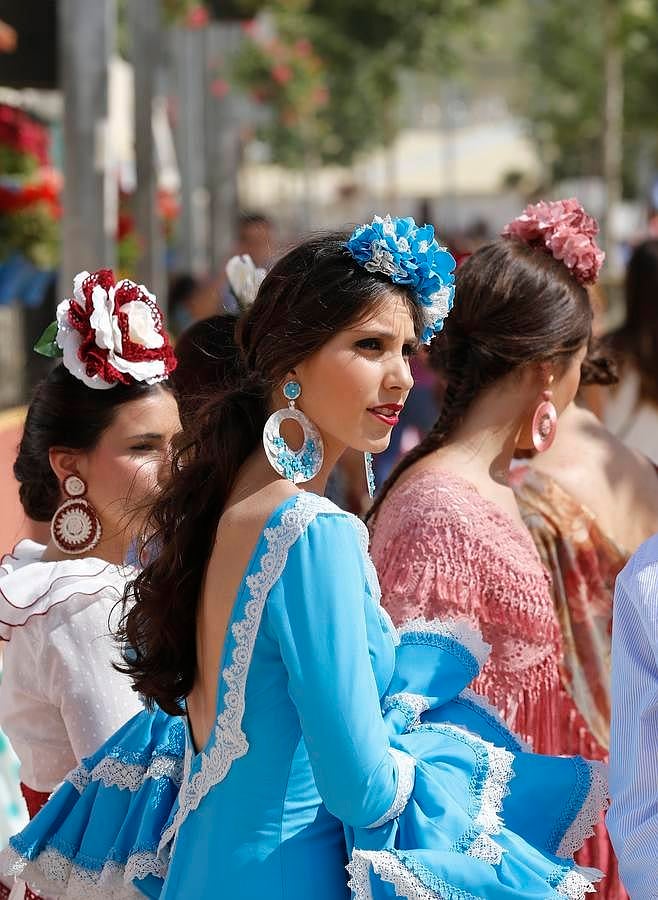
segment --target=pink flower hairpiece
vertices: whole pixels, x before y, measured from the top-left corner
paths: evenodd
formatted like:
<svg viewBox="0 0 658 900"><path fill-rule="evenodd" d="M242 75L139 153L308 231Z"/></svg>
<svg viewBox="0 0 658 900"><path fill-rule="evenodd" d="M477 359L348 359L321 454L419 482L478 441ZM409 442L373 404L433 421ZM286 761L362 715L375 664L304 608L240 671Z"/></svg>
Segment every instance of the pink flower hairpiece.
<svg viewBox="0 0 658 900"><path fill-rule="evenodd" d="M596 281L605 257L595 240L599 230L597 221L587 213L575 197L566 200L544 201L526 207L522 214L506 225L501 236L519 239L529 245L546 250L569 269L581 285L592 284Z"/></svg>

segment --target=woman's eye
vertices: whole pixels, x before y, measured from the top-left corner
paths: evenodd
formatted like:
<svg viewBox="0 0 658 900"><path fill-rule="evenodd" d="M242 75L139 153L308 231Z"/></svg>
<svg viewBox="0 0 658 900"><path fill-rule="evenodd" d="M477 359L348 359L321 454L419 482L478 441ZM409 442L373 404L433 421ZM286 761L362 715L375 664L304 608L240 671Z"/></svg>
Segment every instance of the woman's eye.
<svg viewBox="0 0 658 900"><path fill-rule="evenodd" d="M135 445L131 447L131 451L136 452L143 452L154 451L155 447L151 444L138 444L140 445Z"/></svg>
<svg viewBox="0 0 658 900"><path fill-rule="evenodd" d="M357 346L361 349L370 350L381 350L381 343L379 339L374 338L372 339L363 339L357 342Z"/></svg>
<svg viewBox="0 0 658 900"><path fill-rule="evenodd" d="M418 352L418 347L412 344L408 344L403 347L403 356L410 358L416 356Z"/></svg>

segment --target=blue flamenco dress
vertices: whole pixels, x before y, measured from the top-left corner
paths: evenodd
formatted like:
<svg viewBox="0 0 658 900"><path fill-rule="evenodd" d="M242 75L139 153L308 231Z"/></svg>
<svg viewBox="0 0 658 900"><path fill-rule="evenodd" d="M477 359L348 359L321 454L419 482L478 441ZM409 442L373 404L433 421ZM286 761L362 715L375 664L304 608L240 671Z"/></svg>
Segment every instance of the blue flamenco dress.
<svg viewBox="0 0 658 900"><path fill-rule="evenodd" d="M466 688L486 658L486 645L463 624L416 621L397 632L380 606L377 578L367 553L367 531L361 522L315 494L301 493L278 506L265 526L236 598L221 663L216 724L207 746L196 752L183 719L146 711L136 716L73 773L36 818L3 852L0 869L53 896L86 897L230 898L234 900L394 900L474 900L488 897L503 900L581 900L600 873L578 871L569 855L591 831L606 795L601 767L578 758L543 757L529 752L485 703Z"/></svg>

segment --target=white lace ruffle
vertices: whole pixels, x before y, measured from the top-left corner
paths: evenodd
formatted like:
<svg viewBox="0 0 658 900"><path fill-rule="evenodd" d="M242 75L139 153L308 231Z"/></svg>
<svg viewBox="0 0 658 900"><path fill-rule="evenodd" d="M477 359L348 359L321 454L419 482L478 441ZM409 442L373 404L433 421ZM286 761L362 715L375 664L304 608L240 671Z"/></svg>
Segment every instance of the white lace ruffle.
<svg viewBox="0 0 658 900"><path fill-rule="evenodd" d="M245 688L254 647L267 597L284 570L289 550L319 513L337 513L348 516L328 499L309 493L300 493L292 506L285 510L278 525L263 532L268 548L261 558L259 571L247 577L246 582L250 597L245 606L245 617L232 625L232 634L235 642L231 664L224 669L222 677L227 687L223 701L223 708L217 719L214 731L214 742L209 751L202 754L200 769L188 779L184 779L179 796L179 806L173 821L161 838L160 849L170 843L191 811L195 810L212 787L222 781L228 773L233 762L247 753L249 745L241 727L245 706ZM357 525L362 544L363 535ZM356 523L355 517L349 516Z"/></svg>
<svg viewBox="0 0 658 900"><path fill-rule="evenodd" d="M402 635L411 632L426 632L438 634L454 640L463 646L476 660L481 670L488 658L491 650L491 645L484 641L479 630L474 628L470 623L463 619L445 620L434 619L428 620L423 617L419 617L407 621L398 628L398 633Z"/></svg>
<svg viewBox="0 0 658 900"><path fill-rule="evenodd" d="M471 857L493 865L498 865L502 860L503 848L492 839L489 835L482 833L475 839L466 852L466 855Z"/></svg>
<svg viewBox="0 0 658 900"><path fill-rule="evenodd" d="M480 794L480 809L473 823L489 835L500 833L503 824L500 815L504 799L509 793L509 783L514 776L513 766L514 754L501 747L496 746L459 726L448 724L442 724L439 728L444 731L451 732L466 738L469 743L476 744L487 752L487 772Z"/></svg>
<svg viewBox="0 0 658 900"><path fill-rule="evenodd" d="M148 766L127 763L112 757L105 757L90 771L83 764L70 772L66 779L81 793L93 781L101 781L105 787L117 787L122 790L138 791L147 779L154 779L167 778L175 784L180 785L182 779L183 763L181 759L162 755L154 758Z"/></svg>
<svg viewBox="0 0 658 900"><path fill-rule="evenodd" d="M73 864L69 859L53 848L45 848L34 862L27 860L10 847L0 853L0 869L5 875L14 876L28 883L35 891L52 896L65 896L71 900L138 900L144 895L131 884L132 879L143 879L151 874L163 879L166 874L166 864L153 853L137 853L129 858L125 867L113 862L107 862L100 871L92 871Z"/></svg>
<svg viewBox="0 0 658 900"><path fill-rule="evenodd" d="M416 693L408 692L399 692L385 698L382 707L384 714L392 709L402 709L408 716L407 727L409 730L419 723L419 720L422 713L430 709L430 702L427 697Z"/></svg>
<svg viewBox="0 0 658 900"><path fill-rule="evenodd" d="M131 765L110 757L105 758L95 766L90 775L91 781L101 781L105 787L115 786L121 789L136 792L141 788L145 780L152 779L167 778L177 785L181 783L183 764L181 759L165 756L156 756L147 767L139 765Z"/></svg>
<svg viewBox="0 0 658 900"><path fill-rule="evenodd" d="M82 763L81 765L69 772L65 780L71 783L77 791L81 794L91 781L90 773Z"/></svg>
<svg viewBox="0 0 658 900"><path fill-rule="evenodd" d="M389 851L367 851L355 850L351 861L347 867L350 878L348 884L353 893L353 900L373 900L370 876L371 870L382 880L392 885L395 890L395 896L412 900L449 900L449 897L445 897L428 888Z"/></svg>
<svg viewBox="0 0 658 900"><path fill-rule="evenodd" d="M596 893L596 888L592 882L597 881L604 875L596 870L580 870L577 868L568 873L559 883L555 888L556 893L565 900L585 900L585 895L589 893Z"/></svg>
<svg viewBox="0 0 658 900"><path fill-rule="evenodd" d="M416 762L413 756L390 746L388 751L396 763L398 774L396 792L393 802L386 812L374 822L366 827L373 829L385 824L402 813L407 804L413 790L415 782L415 768Z"/></svg>
<svg viewBox="0 0 658 900"><path fill-rule="evenodd" d="M470 688L465 688L458 696L467 700L478 706L502 726L508 733L512 734L513 738L519 744L519 749L525 752L532 752L532 748L530 744L510 729L498 710L485 696L477 693Z"/></svg>
<svg viewBox="0 0 658 900"><path fill-rule="evenodd" d="M559 845L556 855L562 858L572 858L576 851L581 848L585 840L594 835L596 825L599 820L601 812L607 808L609 794L608 790L607 767L601 762L589 762L591 777L590 787L586 798L581 808L573 822L568 828Z"/></svg>

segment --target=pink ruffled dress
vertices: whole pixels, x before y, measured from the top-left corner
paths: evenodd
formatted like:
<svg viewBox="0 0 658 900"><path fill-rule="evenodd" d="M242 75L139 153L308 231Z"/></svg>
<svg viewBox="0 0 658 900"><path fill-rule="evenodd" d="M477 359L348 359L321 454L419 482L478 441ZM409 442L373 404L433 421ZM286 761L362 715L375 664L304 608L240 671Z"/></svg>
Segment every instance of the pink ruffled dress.
<svg viewBox="0 0 658 900"><path fill-rule="evenodd" d="M537 752L555 755L579 754L600 758L591 743L574 740L574 736L588 733L587 724L562 683L560 671L563 657L561 632L552 597L550 576L543 565L532 537L494 503L483 497L472 483L448 471L432 469L418 472L391 491L382 504L372 530L371 554L381 582L382 603L397 625L416 618L464 619L479 629L492 650L480 676L470 685L496 706L512 729L525 738ZM614 870L607 836L602 831L578 853L578 863L601 868L604 872ZM618 881L614 879L608 896L604 879L598 890L599 895L620 898Z"/></svg>

